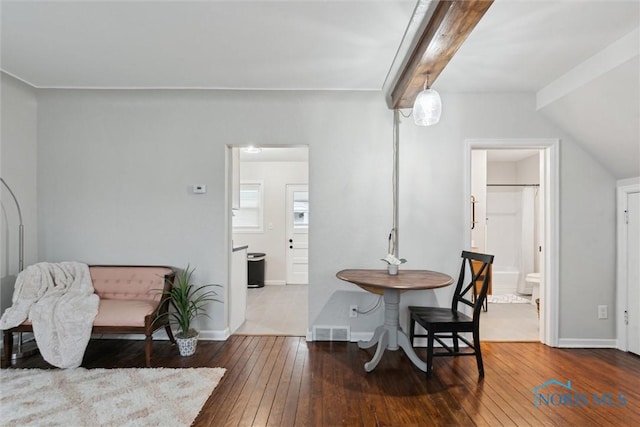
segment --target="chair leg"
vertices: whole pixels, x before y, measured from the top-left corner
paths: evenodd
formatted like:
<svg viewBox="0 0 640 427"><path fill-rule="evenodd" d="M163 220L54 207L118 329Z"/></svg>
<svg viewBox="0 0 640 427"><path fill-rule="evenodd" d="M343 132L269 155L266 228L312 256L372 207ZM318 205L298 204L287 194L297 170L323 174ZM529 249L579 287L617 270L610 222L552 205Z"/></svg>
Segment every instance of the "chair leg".
<svg viewBox="0 0 640 427"><path fill-rule="evenodd" d="M459 346L458 333L453 331L452 336L454 352L459 352Z"/></svg>
<svg viewBox="0 0 640 427"><path fill-rule="evenodd" d="M427 369L426 373L428 377L431 376L432 372L432 367L434 348L434 336L432 331L428 329L428 335L427 340L428 338L427 353Z"/></svg>
<svg viewBox="0 0 640 427"><path fill-rule="evenodd" d="M411 344L411 346L414 346L415 325L417 323L415 322L410 313L409 318L409 323L410 327L409 332L409 340Z"/></svg>
<svg viewBox="0 0 640 427"><path fill-rule="evenodd" d="M6 368L11 366L13 347L13 332L10 330L4 330L4 340L3 344L4 348L4 358L2 361L2 368Z"/></svg>
<svg viewBox="0 0 640 427"><path fill-rule="evenodd" d="M146 335L145 344L145 357L146 367L151 367L152 347L152 337L151 333Z"/></svg>
<svg viewBox="0 0 640 427"><path fill-rule="evenodd" d="M479 374L480 377L484 377L484 372L482 356L481 351L481 345L479 337L479 332L478 330L474 330L473 334L473 338L474 342L473 342Z"/></svg>

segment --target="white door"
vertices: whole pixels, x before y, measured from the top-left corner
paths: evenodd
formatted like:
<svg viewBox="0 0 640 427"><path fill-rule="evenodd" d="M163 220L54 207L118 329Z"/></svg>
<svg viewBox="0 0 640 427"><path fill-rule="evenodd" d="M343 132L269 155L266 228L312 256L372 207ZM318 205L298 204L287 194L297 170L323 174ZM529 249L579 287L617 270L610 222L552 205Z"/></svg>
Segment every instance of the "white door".
<svg viewBox="0 0 640 427"><path fill-rule="evenodd" d="M286 215L287 224L286 251L287 269L286 280L287 284L308 284L308 239L309 217L309 196L308 185L295 185L287 184Z"/></svg>
<svg viewBox="0 0 640 427"><path fill-rule="evenodd" d="M627 193L627 263L628 315L627 339L629 351L640 355L640 193Z"/></svg>

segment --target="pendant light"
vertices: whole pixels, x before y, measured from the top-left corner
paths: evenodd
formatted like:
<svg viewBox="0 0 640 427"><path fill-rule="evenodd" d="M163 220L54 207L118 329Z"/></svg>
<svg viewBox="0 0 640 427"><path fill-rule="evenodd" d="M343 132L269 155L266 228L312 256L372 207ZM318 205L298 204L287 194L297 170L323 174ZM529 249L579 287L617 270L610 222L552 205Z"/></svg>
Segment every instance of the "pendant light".
<svg viewBox="0 0 640 427"><path fill-rule="evenodd" d="M438 123L440 119L442 108L441 98L438 92L429 87L429 74L427 74L427 78L422 92L418 94L415 100L413 108L413 115L415 124L421 126L429 126Z"/></svg>

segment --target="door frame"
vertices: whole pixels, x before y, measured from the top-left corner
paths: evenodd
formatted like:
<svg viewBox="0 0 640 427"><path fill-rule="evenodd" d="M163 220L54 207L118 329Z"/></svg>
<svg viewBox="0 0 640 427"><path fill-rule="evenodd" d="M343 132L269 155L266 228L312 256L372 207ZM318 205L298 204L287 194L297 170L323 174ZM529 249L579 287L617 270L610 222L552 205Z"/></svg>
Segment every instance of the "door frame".
<svg viewBox="0 0 640 427"><path fill-rule="evenodd" d="M461 206L467 206L471 196L471 152L475 149L538 149L542 151L544 160L543 172L544 186L544 202L545 210L543 214L545 229L542 237L543 243L544 281L545 285L543 293L545 304L540 306L540 342L557 348L559 340L559 220L559 139L466 139L465 143L463 163L464 167L463 174L464 180ZM471 213L469 209L463 209L463 226L466 231L471 221ZM464 247L470 248L471 233L464 233Z"/></svg>
<svg viewBox="0 0 640 427"><path fill-rule="evenodd" d="M617 186L617 262L616 299L616 310L617 342L616 346L619 350L628 351L627 328L625 318L624 309L627 303L627 240L625 213L627 206L627 198L630 193L640 192L640 178L631 178L617 181Z"/></svg>
<svg viewBox="0 0 640 427"><path fill-rule="evenodd" d="M225 146L225 175L226 179L225 188L225 245L227 249L223 255L225 257L227 268L227 284L231 283L232 260L233 240L232 214L233 198L233 183L234 179L239 179L239 174L237 177L233 175L234 171L233 169L234 157L233 148L241 149L251 145L247 143L232 143ZM231 335L229 330L231 311L232 309L229 303L229 285L224 287L225 304L224 304L225 332L215 339L225 340ZM309 154L311 150L309 145L300 144L296 145L291 144L268 144L264 145L258 145L258 147L265 148L296 148L303 147L307 149L307 168L310 164L310 158ZM311 186L311 176L307 171L307 185ZM310 336L308 331L307 337Z"/></svg>

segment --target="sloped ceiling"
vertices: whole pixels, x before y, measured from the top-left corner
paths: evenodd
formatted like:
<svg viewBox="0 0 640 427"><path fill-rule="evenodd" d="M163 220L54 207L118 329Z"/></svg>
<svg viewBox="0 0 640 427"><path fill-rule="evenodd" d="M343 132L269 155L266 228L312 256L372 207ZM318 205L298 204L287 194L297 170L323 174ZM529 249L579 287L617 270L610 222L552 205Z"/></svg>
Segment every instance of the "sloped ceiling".
<svg viewBox="0 0 640 427"><path fill-rule="evenodd" d="M451 61L435 85L440 91L475 92L537 92L573 68L640 26L640 1L576 0L533 1L510 0L496 0Z"/></svg>
<svg viewBox="0 0 640 427"><path fill-rule="evenodd" d="M174 1L41 1L1 0L0 64L2 71L38 88L171 88L290 90L381 90L416 5L416 0L404 0ZM526 92L539 94L575 68L639 28L640 20L640 0L496 0L433 86L446 97L446 92ZM635 56L591 77L539 107L539 111L581 143L617 178L640 176L640 132L637 47Z"/></svg>
<svg viewBox="0 0 640 427"><path fill-rule="evenodd" d="M618 179L640 176L640 65L639 56L632 59L582 86L563 97L542 108L540 112L568 132L590 152Z"/></svg>

